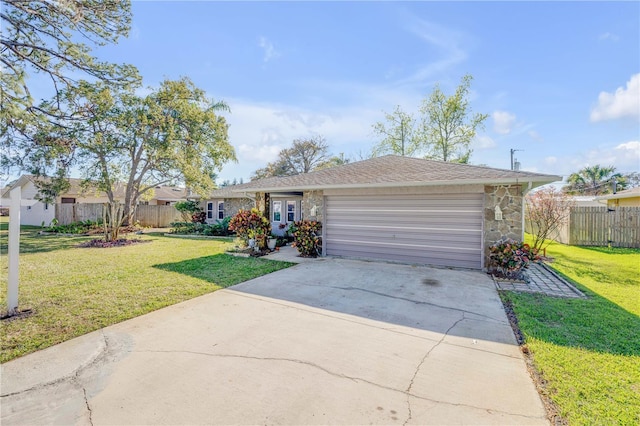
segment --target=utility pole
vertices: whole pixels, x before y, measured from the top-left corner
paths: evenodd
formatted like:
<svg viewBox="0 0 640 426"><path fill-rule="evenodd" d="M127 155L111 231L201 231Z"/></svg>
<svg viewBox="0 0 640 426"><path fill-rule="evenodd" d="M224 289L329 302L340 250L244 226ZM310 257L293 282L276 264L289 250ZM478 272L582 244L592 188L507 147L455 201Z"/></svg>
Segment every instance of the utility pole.
<svg viewBox="0 0 640 426"><path fill-rule="evenodd" d="M512 149L514 148L510 149L511 166L511 170L514 170L514 153L517 151L525 151L521 149Z"/></svg>

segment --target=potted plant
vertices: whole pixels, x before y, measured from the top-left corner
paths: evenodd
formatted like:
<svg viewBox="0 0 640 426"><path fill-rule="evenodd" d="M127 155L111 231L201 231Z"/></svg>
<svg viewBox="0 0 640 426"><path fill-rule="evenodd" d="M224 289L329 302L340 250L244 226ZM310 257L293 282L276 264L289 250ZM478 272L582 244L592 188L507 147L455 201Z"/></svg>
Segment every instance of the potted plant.
<svg viewBox="0 0 640 426"><path fill-rule="evenodd" d="M268 249L272 251L275 250L277 241L277 237L275 235L271 234L267 240L267 245Z"/></svg>

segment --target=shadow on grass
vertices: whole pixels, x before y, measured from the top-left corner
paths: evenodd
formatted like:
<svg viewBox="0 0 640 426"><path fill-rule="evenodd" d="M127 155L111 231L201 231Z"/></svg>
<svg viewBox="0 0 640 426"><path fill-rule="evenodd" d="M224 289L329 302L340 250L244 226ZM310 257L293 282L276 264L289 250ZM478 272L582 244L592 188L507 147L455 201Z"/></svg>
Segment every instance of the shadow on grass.
<svg viewBox="0 0 640 426"><path fill-rule="evenodd" d="M526 335L557 345L580 348L592 351L617 355L636 356L640 355L640 340L637 335L640 328L640 317L631 313L614 303L590 290L577 285L591 297L587 299L572 299L549 297L544 295L509 292L502 292L502 297L511 302L515 310L521 331Z"/></svg>
<svg viewBox="0 0 640 426"><path fill-rule="evenodd" d="M640 255L640 249L636 248L603 247L599 246L580 246L581 249L587 250L599 253L610 255L623 255L636 254Z"/></svg>
<svg viewBox="0 0 640 426"><path fill-rule="evenodd" d="M191 259L178 262L153 265L153 267L161 270L179 273L207 281L211 283L224 288L295 265L293 263L276 261L257 258L249 258L232 256L227 254L217 254L214 255Z"/></svg>
<svg viewBox="0 0 640 426"><path fill-rule="evenodd" d="M39 228L28 229L22 228L20 238L20 254L33 253L49 252L53 251L69 249L74 247L80 243L93 237L70 237L54 235L38 235ZM8 249L8 232L3 232L0 236L0 253L6 254Z"/></svg>

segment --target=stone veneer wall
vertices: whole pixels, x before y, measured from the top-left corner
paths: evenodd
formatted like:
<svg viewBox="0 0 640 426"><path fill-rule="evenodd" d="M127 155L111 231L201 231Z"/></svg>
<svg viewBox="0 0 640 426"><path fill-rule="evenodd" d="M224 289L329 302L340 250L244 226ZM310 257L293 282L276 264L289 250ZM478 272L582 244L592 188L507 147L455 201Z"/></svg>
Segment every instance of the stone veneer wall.
<svg viewBox="0 0 640 426"><path fill-rule="evenodd" d="M229 217L233 216L241 209L245 210L249 210L255 207L255 204L253 200L249 198L228 198L224 200L224 205L225 217Z"/></svg>
<svg viewBox="0 0 640 426"><path fill-rule="evenodd" d="M523 189L521 185L499 185L495 186L485 186L484 191L484 236L485 258L485 266L487 265L488 259L487 253L489 247L497 242L508 238L519 241L523 240L523 200L522 191ZM503 216L503 220L495 220L495 207L497 204L500 208Z"/></svg>
<svg viewBox="0 0 640 426"><path fill-rule="evenodd" d="M303 216L305 219L318 221L323 222L324 201L323 195L324 195L322 190L316 190L314 191L305 191L303 194L303 202L304 206L303 211ZM314 216L311 215L311 209L316 205L316 215Z"/></svg>

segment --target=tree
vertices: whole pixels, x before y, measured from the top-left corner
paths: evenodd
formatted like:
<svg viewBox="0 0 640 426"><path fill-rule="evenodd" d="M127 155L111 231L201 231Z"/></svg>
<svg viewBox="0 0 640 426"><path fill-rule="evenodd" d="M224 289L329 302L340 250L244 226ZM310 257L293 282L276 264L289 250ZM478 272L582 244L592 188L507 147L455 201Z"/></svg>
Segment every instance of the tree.
<svg viewBox="0 0 640 426"><path fill-rule="evenodd" d="M551 238L562 225L568 222L571 208L576 204L567 193L557 190L552 187L540 189L534 192L529 193L525 198L525 216L529 229L533 236L533 248L535 252L539 252L550 243Z"/></svg>
<svg viewBox="0 0 640 426"><path fill-rule="evenodd" d="M404 112L398 104L392 113L385 113L386 123L382 122L378 122L373 125L374 132L383 138L373 149L373 154L376 156L387 154L393 154L412 157L424 150L424 145L422 136L418 132L416 120L412 115Z"/></svg>
<svg viewBox="0 0 640 426"><path fill-rule="evenodd" d="M323 136L317 136L305 139L297 139L293 141L292 147L281 150L276 161L267 164L267 166L254 172L252 179L253 180L276 176L288 176L311 172L328 164L331 160L326 141Z"/></svg>
<svg viewBox="0 0 640 426"><path fill-rule="evenodd" d="M23 132L30 122L48 119L52 111L42 109L35 105L27 80L29 76L34 73L46 76L56 93L77 83L74 77L79 73L96 80L117 84L126 84L138 77L134 67L127 65L115 65L99 61L90 54L91 48L85 42L95 45L114 43L120 38L128 35L131 21L130 0L115 0L93 1L82 0L64 1L2 1L0 42L2 71L0 75L1 105L0 111L1 123L0 134L4 135L9 131Z"/></svg>
<svg viewBox="0 0 640 426"><path fill-rule="evenodd" d="M420 111L422 115L422 127L423 137L426 142L428 158L446 161L468 163L472 151L469 147L476 134L477 128L483 128L484 121L488 118L487 114L475 114L470 117L471 109L468 104L468 97L470 85L473 78L471 75L464 75L454 95L447 97L437 84L429 99L424 99Z"/></svg>
<svg viewBox="0 0 640 426"><path fill-rule="evenodd" d="M156 186L180 181L197 193L205 195L215 186L212 178L220 167L229 160L235 160L234 150L228 141L226 120L215 112L228 109L225 103L214 103L207 99L203 90L199 89L187 78L175 81L167 80L145 97L136 95L134 88L116 90L103 83L80 82L77 86L61 92L61 116L70 117L35 135L36 144L15 142L14 152L20 153L10 160L24 168L35 167L66 176L71 166L78 166L85 180L107 194L113 231L109 238L115 239L121 222L130 224L141 196ZM118 205L115 194L118 187L124 188L124 203L121 211L114 207Z"/></svg>
<svg viewBox="0 0 640 426"><path fill-rule="evenodd" d="M424 98L419 109L419 118L415 119L413 115L405 112L398 105L393 113L385 113L386 123L380 122L373 125L374 131L384 138L373 148L373 155L378 155L390 153L405 156L420 156L424 155L428 158L444 161L468 163L472 151L469 147L476 134L477 130L483 128L484 121L488 118L487 114L472 114L468 101L469 90L472 79L472 75L465 75L462 79L460 84L452 96L446 96L437 84L429 96Z"/></svg>
<svg viewBox="0 0 640 426"><path fill-rule="evenodd" d="M564 189L568 194L591 195L600 195L612 192L612 186L614 179L617 183L617 190L622 190L626 188L626 180L620 173L616 173L616 169L612 166L604 167L598 165L588 166L581 169L578 172L570 174L567 180L568 184Z"/></svg>

